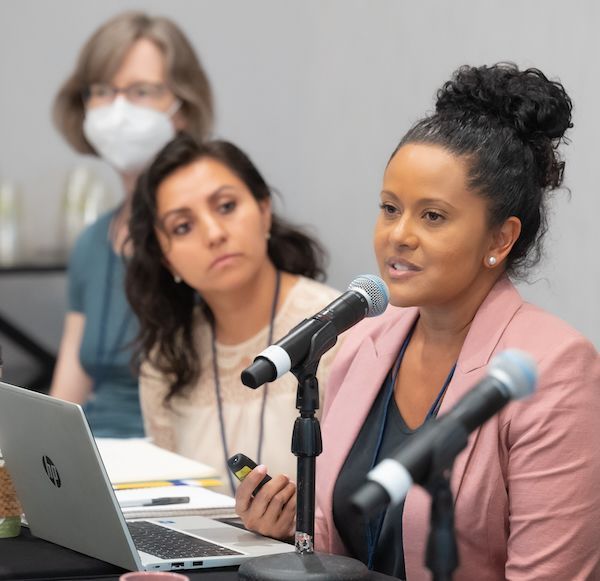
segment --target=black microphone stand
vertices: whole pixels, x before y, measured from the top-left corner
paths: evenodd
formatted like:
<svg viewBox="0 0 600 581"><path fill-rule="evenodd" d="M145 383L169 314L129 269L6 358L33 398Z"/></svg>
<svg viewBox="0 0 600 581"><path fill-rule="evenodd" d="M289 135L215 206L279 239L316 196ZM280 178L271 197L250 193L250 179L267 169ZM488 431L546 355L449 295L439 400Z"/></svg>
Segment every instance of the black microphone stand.
<svg viewBox="0 0 600 581"><path fill-rule="evenodd" d="M433 581L451 581L453 572L459 566L458 553L454 531L454 514L453 499L449 481L449 475L441 475L428 489L432 498L431 508L430 529L427 545L425 563L431 572Z"/></svg>
<svg viewBox="0 0 600 581"><path fill-rule="evenodd" d="M450 485L451 470L456 456L466 447L468 439L468 432L462 424L452 422L448 427L435 441L429 478L423 486L432 497L429 535L426 552L425 563L427 567L432 573L432 581L451 581L454 570L458 567L459 559L454 527L454 501Z"/></svg>
<svg viewBox="0 0 600 581"><path fill-rule="evenodd" d="M239 567L238 578L250 581L296 581L337 581L341 580L354 581L369 580L370 573L366 566L357 560L341 556L314 552L315 485L316 465L316 458L322 451L322 443L320 425L315 413L319 406L319 393L316 373L321 357L337 342L337 332L332 323L328 322L312 337L310 350L304 361L291 370L298 380L296 407L300 413L294 424L292 439L292 452L297 458L297 492L295 552L255 558L245 562Z"/></svg>

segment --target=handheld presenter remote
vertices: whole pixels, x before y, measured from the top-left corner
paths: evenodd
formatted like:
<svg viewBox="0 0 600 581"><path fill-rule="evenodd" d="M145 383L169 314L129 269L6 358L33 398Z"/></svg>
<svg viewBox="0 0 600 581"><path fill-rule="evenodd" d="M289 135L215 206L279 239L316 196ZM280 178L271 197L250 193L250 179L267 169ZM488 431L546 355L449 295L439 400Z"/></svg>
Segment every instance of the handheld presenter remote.
<svg viewBox="0 0 600 581"><path fill-rule="evenodd" d="M228 459L227 463L230 470L241 483L245 478L257 465L254 461L242 453L238 453ZM262 486L272 478L267 474L259 484L257 485L252 494L254 497L258 493Z"/></svg>

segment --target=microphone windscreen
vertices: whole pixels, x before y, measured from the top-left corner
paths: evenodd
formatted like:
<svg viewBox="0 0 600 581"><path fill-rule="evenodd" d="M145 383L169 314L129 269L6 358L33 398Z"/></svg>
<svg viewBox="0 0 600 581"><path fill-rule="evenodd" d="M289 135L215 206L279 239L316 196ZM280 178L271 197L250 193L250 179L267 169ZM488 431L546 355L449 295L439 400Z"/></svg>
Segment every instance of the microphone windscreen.
<svg viewBox="0 0 600 581"><path fill-rule="evenodd" d="M530 395L535 391L538 375L535 361L532 356L525 352L515 349L509 349L502 352L493 358L488 368L489 375L494 377L500 381L507 397L511 399L521 399Z"/></svg>
<svg viewBox="0 0 600 581"><path fill-rule="evenodd" d="M348 290L356 291L362 294L367 301L369 307L366 317L372 317L380 315L387 309L389 301L389 292L386 284L381 278L375 275L368 274L356 277L348 286Z"/></svg>

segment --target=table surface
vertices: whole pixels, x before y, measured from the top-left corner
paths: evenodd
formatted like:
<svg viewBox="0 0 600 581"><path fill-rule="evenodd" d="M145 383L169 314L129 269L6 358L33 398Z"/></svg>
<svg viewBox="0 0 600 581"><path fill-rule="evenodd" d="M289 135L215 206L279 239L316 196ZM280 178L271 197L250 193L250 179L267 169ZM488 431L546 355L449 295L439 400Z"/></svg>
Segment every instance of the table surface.
<svg viewBox="0 0 600 581"><path fill-rule="evenodd" d="M13 538L0 539L0 580L6 581L45 580L65 581L71 579L93 579L97 581L117 581L125 571L118 567L32 536L27 528L23 527L21 535ZM191 571L182 571L190 580L215 581L232 581L238 579L237 567L225 567ZM371 581L384 581L393 579L388 576L372 572L370 576Z"/></svg>
<svg viewBox="0 0 600 581"><path fill-rule="evenodd" d="M0 261L0 274L29 273L60 272L66 270L69 254L67 250L56 248L43 248L38 250L22 254L10 261Z"/></svg>
<svg viewBox="0 0 600 581"><path fill-rule="evenodd" d="M48 580L84 579L107 580L117 580L126 571L121 568L32 536L28 528L22 527L20 536L12 538L0 539L0 579L8 581L43 579ZM205 581L231 581L237 579L237 567L227 567L194 571L187 571L183 572L191 579L201 579Z"/></svg>
<svg viewBox="0 0 600 581"><path fill-rule="evenodd" d="M0 264L0 275L27 274L39 274L65 272L67 268L67 262L65 258L58 257L41 260L32 259L12 264Z"/></svg>

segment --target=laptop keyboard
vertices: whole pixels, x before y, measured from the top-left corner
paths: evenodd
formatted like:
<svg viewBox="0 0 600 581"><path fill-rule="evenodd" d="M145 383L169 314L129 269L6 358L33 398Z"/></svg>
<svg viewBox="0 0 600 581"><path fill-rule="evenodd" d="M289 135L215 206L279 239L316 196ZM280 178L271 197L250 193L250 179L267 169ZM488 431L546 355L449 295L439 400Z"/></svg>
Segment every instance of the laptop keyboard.
<svg viewBox="0 0 600 581"><path fill-rule="evenodd" d="M243 554L220 545L213 543L146 521L127 522L127 525L137 549L163 559L173 559L222 556Z"/></svg>

